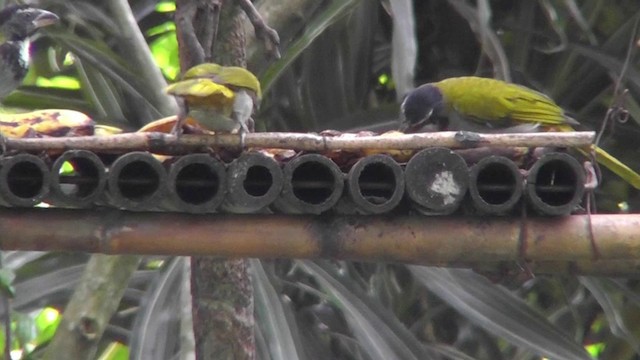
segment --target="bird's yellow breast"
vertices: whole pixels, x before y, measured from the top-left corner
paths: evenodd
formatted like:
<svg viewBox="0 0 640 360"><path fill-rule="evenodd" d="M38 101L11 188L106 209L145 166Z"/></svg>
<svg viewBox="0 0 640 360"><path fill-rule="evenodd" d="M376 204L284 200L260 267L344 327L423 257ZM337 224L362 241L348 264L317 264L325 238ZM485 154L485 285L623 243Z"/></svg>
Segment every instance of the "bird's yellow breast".
<svg viewBox="0 0 640 360"><path fill-rule="evenodd" d="M507 122L526 123L539 123L545 125L555 125L567 123L567 118L563 110L555 102L545 95L534 90L519 85L507 83L503 81L493 79L476 77L457 77L440 81L433 84L443 92L446 108L474 120L489 123Z"/></svg>

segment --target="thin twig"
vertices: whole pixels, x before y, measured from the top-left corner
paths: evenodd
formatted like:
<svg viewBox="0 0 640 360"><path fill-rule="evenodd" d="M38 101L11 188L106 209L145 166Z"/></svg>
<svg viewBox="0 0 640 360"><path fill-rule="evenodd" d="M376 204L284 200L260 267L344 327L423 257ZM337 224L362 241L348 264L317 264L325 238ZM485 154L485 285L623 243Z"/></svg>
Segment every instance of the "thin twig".
<svg viewBox="0 0 640 360"><path fill-rule="evenodd" d="M5 360L11 360L11 344L12 339L11 334L11 305L8 296L3 293L2 298L3 305L5 309L5 313L3 321L4 323L5 343L5 347L4 356Z"/></svg>
<svg viewBox="0 0 640 360"><path fill-rule="evenodd" d="M181 64L188 63L198 64L204 62L205 57L205 53L195 33L193 21L197 11L197 4L193 2L185 0L178 0L176 3L176 11L174 16L176 24L177 34L179 39L180 49ZM182 72L187 70L183 67Z"/></svg>
<svg viewBox="0 0 640 360"><path fill-rule="evenodd" d="M203 48L206 62L213 61L213 50L215 42L217 38L219 20L222 4L220 0L213 1L207 1L203 2L198 10L198 14L202 17L198 21L197 27L201 28L197 30L202 48ZM198 64L190 64L194 66Z"/></svg>
<svg viewBox="0 0 640 360"><path fill-rule="evenodd" d="M625 98L628 92L627 90L620 90L624 78L633 55L634 50L636 46L636 38L638 33L638 29L640 25L640 17L637 17L633 27L624 63L617 79L616 79L612 101L605 115L605 117L597 134L594 144L598 146L605 130L611 118L620 111L624 110L624 104Z"/></svg>

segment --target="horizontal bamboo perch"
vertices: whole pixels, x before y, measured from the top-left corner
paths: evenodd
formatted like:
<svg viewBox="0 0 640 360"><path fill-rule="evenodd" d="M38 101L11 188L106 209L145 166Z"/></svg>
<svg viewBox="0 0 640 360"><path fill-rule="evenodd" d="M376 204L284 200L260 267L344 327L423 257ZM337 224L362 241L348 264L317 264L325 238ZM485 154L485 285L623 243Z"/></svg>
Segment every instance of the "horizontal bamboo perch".
<svg viewBox="0 0 640 360"><path fill-rule="evenodd" d="M370 149L383 150L414 150L430 147L466 148L479 146L502 147L518 146L523 147L585 147L593 143L595 132L563 132L484 134L469 132L436 132L427 133L387 136L329 136L307 133L251 133L246 135L244 147L289 149L309 151L350 150ZM28 138L24 139L10 138L5 139L6 150L24 151L28 152L78 149L99 152L146 151L167 154L182 154L212 147L240 148L240 135L230 134L208 135L183 135L179 137L169 134L148 132L150 133L130 133L107 136L89 136L54 138Z"/></svg>
<svg viewBox="0 0 640 360"><path fill-rule="evenodd" d="M193 215L173 213L134 213L115 210L81 211L58 209L1 209L0 214L0 250L74 251L114 254L205 255L225 257L290 258L326 258L455 266L484 263L521 263L524 259L565 272L574 269L598 273L598 262L607 275L623 272L640 273L640 215L592 215L591 220L585 215L550 218L536 217L520 220L509 218L469 218L406 216L359 216ZM590 225L600 256L595 263L590 234ZM574 268L566 262L576 262Z"/></svg>

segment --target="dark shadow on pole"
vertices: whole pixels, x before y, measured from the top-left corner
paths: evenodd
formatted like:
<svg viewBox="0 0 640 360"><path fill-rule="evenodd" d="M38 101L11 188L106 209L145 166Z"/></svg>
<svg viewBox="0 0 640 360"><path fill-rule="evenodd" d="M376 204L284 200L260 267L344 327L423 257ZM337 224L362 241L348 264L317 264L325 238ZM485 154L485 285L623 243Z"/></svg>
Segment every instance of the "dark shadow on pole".
<svg viewBox="0 0 640 360"><path fill-rule="evenodd" d="M250 213L259 211L271 205L278 197L282 191L283 183L283 173L278 163L272 158L260 153L254 152L249 152L242 155L229 164L227 171L227 177L228 191L223 205L223 209L228 212L237 213Z"/></svg>
<svg viewBox="0 0 640 360"><path fill-rule="evenodd" d="M332 160L317 154L306 154L293 159L286 164L283 170L284 180L283 189L281 195L274 204L278 210L287 213L296 213L319 214L332 208L338 201L342 195L344 187L344 176L339 167Z"/></svg>
<svg viewBox="0 0 640 360"><path fill-rule="evenodd" d="M391 211L399 204L403 197L405 185L404 174L401 167L394 159L387 155L380 154L369 156L361 159L353 165L347 176L347 187L349 196L352 201L362 213L369 214L379 214Z"/></svg>
<svg viewBox="0 0 640 360"><path fill-rule="evenodd" d="M547 215L568 215L580 204L584 191L585 173L580 163L573 157L565 153L556 153L547 153L536 161L529 171L525 192L529 203L535 211Z"/></svg>
<svg viewBox="0 0 640 360"><path fill-rule="evenodd" d="M489 214L505 214L512 210L522 196L524 179L515 163L506 157L500 156L490 156L483 159L471 168L469 186L469 191L474 207L482 213Z"/></svg>
<svg viewBox="0 0 640 360"><path fill-rule="evenodd" d="M162 164L150 154L146 152L132 152L121 156L115 160L109 169L108 180L108 201L113 206L130 210L145 210L159 208L161 199L165 192L165 188L167 179L167 174Z"/></svg>
<svg viewBox="0 0 640 360"><path fill-rule="evenodd" d="M53 164L51 170L51 192L47 200L57 206L86 207L92 204L100 198L104 193L106 185L106 169L102 161L95 153L84 150L70 150L63 153ZM70 168L64 169L66 163Z"/></svg>
<svg viewBox="0 0 640 360"><path fill-rule="evenodd" d="M213 212L218 208L224 199L226 188L227 187L225 167L220 161L207 154L193 154L180 157L169 166L167 186L170 200L167 206L173 210L195 213Z"/></svg>
<svg viewBox="0 0 640 360"><path fill-rule="evenodd" d="M0 163L0 202L5 206L31 207L41 202L48 194L51 175L48 167L42 159L34 155L24 153L4 158Z"/></svg>
<svg viewBox="0 0 640 360"><path fill-rule="evenodd" d="M457 154L448 148L429 148L421 151L410 159L405 168L405 176L406 192L410 200L421 209L429 213L446 214L452 213L458 208L466 193L469 181L469 170L464 160Z"/></svg>

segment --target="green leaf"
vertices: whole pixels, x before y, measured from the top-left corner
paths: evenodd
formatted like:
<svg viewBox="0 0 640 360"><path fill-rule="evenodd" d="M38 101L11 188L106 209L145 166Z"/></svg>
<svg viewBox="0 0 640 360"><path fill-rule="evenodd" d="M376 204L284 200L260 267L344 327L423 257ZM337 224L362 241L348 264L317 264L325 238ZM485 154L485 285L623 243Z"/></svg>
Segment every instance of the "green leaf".
<svg viewBox="0 0 640 360"><path fill-rule="evenodd" d="M83 60L77 58L74 65L77 69L82 86L81 89L86 99L93 104L98 117L103 119L118 120L124 119L119 95L111 82L106 79L104 75L95 68L89 64L85 65Z"/></svg>
<svg viewBox="0 0 640 360"><path fill-rule="evenodd" d="M51 78L39 77L36 80L35 86L46 88L51 88L51 87L55 88L70 89L74 90L80 88L80 84L77 78L68 76L59 75Z"/></svg>
<svg viewBox="0 0 640 360"><path fill-rule="evenodd" d="M605 279L600 279L592 277L579 277L580 281L591 293L601 306L606 316L612 333L625 339L629 345L633 348L636 353L640 352L640 342L636 335L629 329L626 323L621 299L617 292L613 291L608 285L609 280Z"/></svg>
<svg viewBox="0 0 640 360"><path fill-rule="evenodd" d="M8 97L3 100L3 106L16 107L27 109L71 109L86 113L90 113L92 109L92 105L83 100L80 90L75 90L55 88L44 88L33 86L23 86L11 93Z"/></svg>
<svg viewBox="0 0 640 360"><path fill-rule="evenodd" d="M492 284L484 277L469 270L450 269L430 267L410 266L411 271L419 281L461 314L477 325L498 336L502 337L515 345L524 347L541 355L555 359L592 359L583 347L529 306L520 298L502 287Z"/></svg>
<svg viewBox="0 0 640 360"><path fill-rule="evenodd" d="M146 37L151 37L164 34L171 32L175 33L176 29L175 23L173 21L169 21L148 29L145 33Z"/></svg>
<svg viewBox="0 0 640 360"><path fill-rule="evenodd" d="M149 45L153 56L157 64L161 69L166 78L172 81L176 79L180 71L180 67L178 53L178 45L175 30L165 33L154 40Z"/></svg>
<svg viewBox="0 0 640 360"><path fill-rule="evenodd" d="M394 314L370 297L349 277L337 272L335 268L326 262L299 261L300 265L313 275L329 297L331 302L340 308L344 314L363 352L366 352L371 359L389 360L394 359L423 359L429 356L430 352L416 339Z"/></svg>
<svg viewBox="0 0 640 360"><path fill-rule="evenodd" d="M116 342L111 342L107 347L102 353L98 360L129 360L129 351L128 347L120 343Z"/></svg>
<svg viewBox="0 0 640 360"><path fill-rule="evenodd" d="M35 323L38 334L36 338L32 343L37 347L48 342L52 339L55 334L55 332L61 321L62 317L59 312L55 308L47 307L42 310L35 318Z"/></svg>
<svg viewBox="0 0 640 360"><path fill-rule="evenodd" d="M6 296L11 297L15 297L15 289L12 284L16 276L13 270L6 268L2 268L0 271L0 291Z"/></svg>
<svg viewBox="0 0 640 360"><path fill-rule="evenodd" d="M302 346L295 320L290 308L286 307L281 300L281 297L273 286L260 260L251 259L251 272L253 276L252 283L255 295L255 308L259 322L258 324L267 341L269 352L272 360L292 360L301 358L300 354L305 352L300 350Z"/></svg>
<svg viewBox="0 0 640 360"><path fill-rule="evenodd" d="M156 11L161 13L166 12L175 12L176 8L175 1L160 1L156 6Z"/></svg>
<svg viewBox="0 0 640 360"><path fill-rule="evenodd" d="M135 98L142 100L140 105L145 106L152 111L155 117L161 117L162 115L158 109L148 100L150 90L138 78L135 74L128 70L124 60L107 48L102 43L82 38L73 34L58 32L52 32L48 34L58 42L66 47L78 57L97 69L101 75L110 79L117 85L121 86L124 91Z"/></svg>

